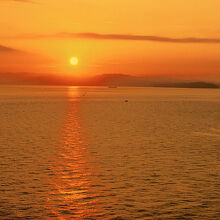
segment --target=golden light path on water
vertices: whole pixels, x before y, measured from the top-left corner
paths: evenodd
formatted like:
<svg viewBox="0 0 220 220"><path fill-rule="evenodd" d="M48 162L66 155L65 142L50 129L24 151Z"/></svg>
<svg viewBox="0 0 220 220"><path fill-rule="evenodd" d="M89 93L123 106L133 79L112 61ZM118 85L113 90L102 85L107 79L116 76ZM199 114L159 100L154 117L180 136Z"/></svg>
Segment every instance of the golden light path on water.
<svg viewBox="0 0 220 220"><path fill-rule="evenodd" d="M90 165L88 160L89 156L86 150L86 140L83 134L80 118L80 106L77 88L71 88L70 86L68 96L68 105L65 122L63 129L63 139L57 149L57 156L52 167L50 168L53 172L53 177L49 180L52 187L47 199L47 205L46 209L48 210L49 216L58 218L59 219L67 219L74 218L74 219L94 218L103 215L99 207L98 194L92 191L92 187L97 184L90 178L94 176L94 170Z"/></svg>
<svg viewBox="0 0 220 220"><path fill-rule="evenodd" d="M220 121L219 115L220 103L220 90L165 88L136 88L74 87L70 88L64 87L25 86L11 87L0 87L0 110L1 114L0 145L0 219L115 219L219 219L219 189L220 157L219 153ZM125 98L130 101L124 103Z"/></svg>

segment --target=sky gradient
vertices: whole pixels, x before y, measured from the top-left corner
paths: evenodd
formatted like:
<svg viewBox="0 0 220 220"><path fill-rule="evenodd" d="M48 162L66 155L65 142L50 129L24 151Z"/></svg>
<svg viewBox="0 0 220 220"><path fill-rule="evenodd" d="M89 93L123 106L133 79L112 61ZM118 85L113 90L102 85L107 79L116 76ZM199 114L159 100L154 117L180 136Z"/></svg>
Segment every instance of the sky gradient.
<svg viewBox="0 0 220 220"><path fill-rule="evenodd" d="M212 81L220 81L220 16L219 12L220 4L218 0L203 1L191 0L180 1L172 0L141 0L137 1L129 0L113 0L109 1L95 0L65 0L61 1L55 0L0 0L0 79L2 73L6 74L22 72L33 74L50 74L55 75L84 77L107 73L117 73L141 76L184 76L189 79L195 77L207 78L211 77ZM70 65L70 57L78 57L79 64L75 66Z"/></svg>

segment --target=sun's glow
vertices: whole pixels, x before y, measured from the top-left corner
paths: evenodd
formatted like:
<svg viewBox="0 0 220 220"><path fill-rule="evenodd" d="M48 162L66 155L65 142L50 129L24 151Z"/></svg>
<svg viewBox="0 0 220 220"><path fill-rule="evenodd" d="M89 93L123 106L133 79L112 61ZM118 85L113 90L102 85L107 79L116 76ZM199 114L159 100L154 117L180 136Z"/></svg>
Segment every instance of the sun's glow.
<svg viewBox="0 0 220 220"><path fill-rule="evenodd" d="M71 57L70 60L70 64L75 66L76 65L80 62L79 61L77 57Z"/></svg>

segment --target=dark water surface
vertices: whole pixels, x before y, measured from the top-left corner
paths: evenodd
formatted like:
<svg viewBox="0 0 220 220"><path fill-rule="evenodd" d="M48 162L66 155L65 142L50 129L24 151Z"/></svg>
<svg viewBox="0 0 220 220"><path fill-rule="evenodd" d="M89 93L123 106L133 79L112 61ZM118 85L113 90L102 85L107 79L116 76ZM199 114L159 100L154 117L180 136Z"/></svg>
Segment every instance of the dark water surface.
<svg viewBox="0 0 220 220"><path fill-rule="evenodd" d="M0 219L220 219L220 90L214 89L180 89L158 88L132 88L46 87L5 87L0 87L0 215Z"/></svg>

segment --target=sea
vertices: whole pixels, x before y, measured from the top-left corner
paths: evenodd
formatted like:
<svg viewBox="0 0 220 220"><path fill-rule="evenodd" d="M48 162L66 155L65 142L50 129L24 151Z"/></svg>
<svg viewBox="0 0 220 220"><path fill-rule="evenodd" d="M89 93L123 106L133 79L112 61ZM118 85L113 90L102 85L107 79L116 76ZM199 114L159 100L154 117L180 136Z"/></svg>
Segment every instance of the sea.
<svg viewBox="0 0 220 220"><path fill-rule="evenodd" d="M220 89L151 88L123 87L114 88L102 87L17 86L0 86L0 220L23 219L111 219L119 220L142 219L220 219Z"/></svg>

